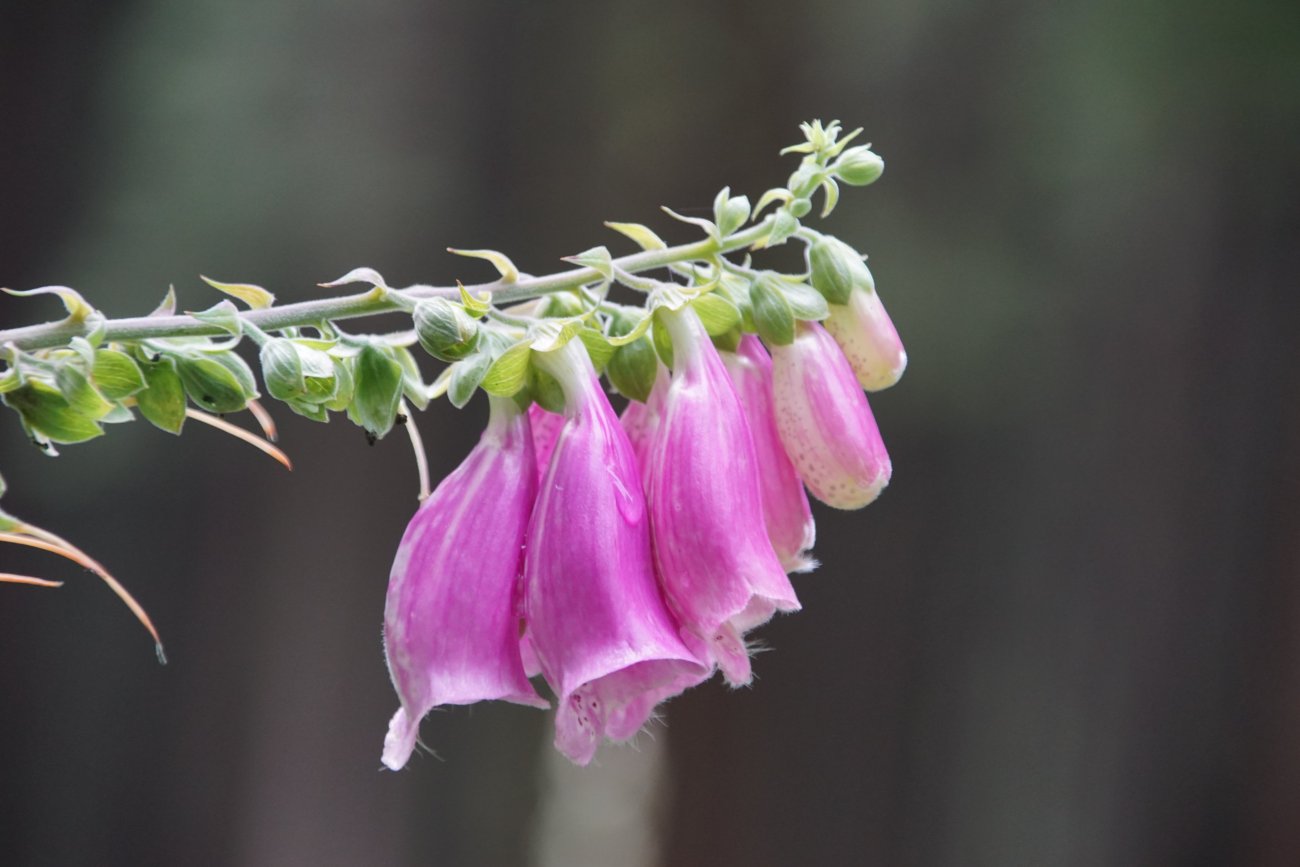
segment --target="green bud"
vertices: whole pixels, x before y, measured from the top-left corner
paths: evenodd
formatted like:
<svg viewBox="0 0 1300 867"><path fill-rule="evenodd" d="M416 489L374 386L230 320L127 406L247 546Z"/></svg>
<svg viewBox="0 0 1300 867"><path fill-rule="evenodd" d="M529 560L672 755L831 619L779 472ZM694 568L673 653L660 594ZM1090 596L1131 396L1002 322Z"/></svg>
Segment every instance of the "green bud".
<svg viewBox="0 0 1300 867"><path fill-rule="evenodd" d="M529 381L527 390L532 399L544 409L554 413L563 413L565 408L565 397L560 383L551 375L536 365L531 365Z"/></svg>
<svg viewBox="0 0 1300 867"><path fill-rule="evenodd" d="M775 212L771 231L765 242L766 246L773 247L783 243L799 228L799 221L790 210L782 209Z"/></svg>
<svg viewBox="0 0 1300 867"><path fill-rule="evenodd" d="M178 374L186 392L193 401L205 409L217 413L235 412L244 408L249 398L255 395L251 372L243 362L231 352L211 353L198 351L176 356ZM247 382L241 374L240 365L247 373Z"/></svg>
<svg viewBox="0 0 1300 867"><path fill-rule="evenodd" d="M813 287L825 297L828 302L839 305L847 304L854 289L873 290L874 286L871 275L860 255L848 245L838 239L828 235L822 235L807 249L807 259Z"/></svg>
<svg viewBox="0 0 1300 867"><path fill-rule="evenodd" d="M393 426L402 392L403 378L403 367L388 347L368 343L355 358L355 381L353 399L348 408L349 417L375 438L380 438L387 434Z"/></svg>
<svg viewBox="0 0 1300 867"><path fill-rule="evenodd" d="M465 312L463 307L441 298L418 302L413 314L415 329L423 348L431 355L443 361L456 361L464 358L474 351L478 344L478 323Z"/></svg>
<svg viewBox="0 0 1300 867"><path fill-rule="evenodd" d="M644 402L649 397L657 375L659 362L654 345L648 337L643 336L632 342L617 348L610 360L606 372L610 381L618 392L632 399Z"/></svg>
<svg viewBox="0 0 1300 867"><path fill-rule="evenodd" d="M261 347L260 356L263 378L269 394L278 400L287 401L303 397L307 394L308 388L303 369L303 365L297 349L291 340L283 338L272 338Z"/></svg>
<svg viewBox="0 0 1300 867"><path fill-rule="evenodd" d="M789 204L788 208L792 216L796 218L801 218L807 215L811 210L812 205L810 197L799 197L792 200Z"/></svg>
<svg viewBox="0 0 1300 867"><path fill-rule="evenodd" d="M140 367L146 383L145 389L137 393L135 398L142 415L157 427L170 433L179 434L185 418L185 395L182 382L172 359L164 358L157 362L141 362Z"/></svg>
<svg viewBox="0 0 1300 867"><path fill-rule="evenodd" d="M779 279L774 275L761 275L751 283L750 296L755 327L759 335L771 345L788 345L793 342L795 334L795 318L789 304L782 293Z"/></svg>
<svg viewBox="0 0 1300 867"><path fill-rule="evenodd" d="M547 318L568 318L583 315L584 309L581 300L575 293L567 292L553 294L544 298L538 306L538 315Z"/></svg>
<svg viewBox="0 0 1300 867"><path fill-rule="evenodd" d="M732 234L749 220L750 214L750 203L746 196L730 197L730 188L724 188L714 200L714 220L720 237L725 238Z"/></svg>
<svg viewBox="0 0 1300 867"><path fill-rule="evenodd" d="M48 384L36 379L30 379L23 386L5 393L0 399L8 406L18 412L29 433L37 442L76 443L94 438L104 433L97 422L79 412L59 390Z"/></svg>
<svg viewBox="0 0 1300 867"><path fill-rule="evenodd" d="M787 186L791 193L797 198L805 198L809 196L822 180L819 176L821 169L811 158L807 158L790 177Z"/></svg>
<svg viewBox="0 0 1300 867"><path fill-rule="evenodd" d="M870 150L869 146L864 145L847 149L831 166L833 173L841 180L853 186L862 186L870 184L877 180L883 172L884 166L882 158Z"/></svg>

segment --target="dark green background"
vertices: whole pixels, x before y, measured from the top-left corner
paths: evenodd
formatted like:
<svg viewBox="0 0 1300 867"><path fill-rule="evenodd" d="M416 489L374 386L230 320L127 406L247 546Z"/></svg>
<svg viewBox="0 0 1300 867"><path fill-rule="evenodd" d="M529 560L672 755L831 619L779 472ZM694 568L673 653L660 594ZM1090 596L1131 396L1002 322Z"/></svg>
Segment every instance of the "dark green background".
<svg viewBox="0 0 1300 867"><path fill-rule="evenodd" d="M730 693L715 682L668 705L670 775L659 845L666 865L1287 865L1300 862L1300 314L1299 305L1300 6L1292 2L737 2L95 2L0 4L0 286L72 285L116 316L148 311L173 282L186 308L215 301L196 275L265 284L287 302L320 294L314 284L368 264L397 284L487 279L486 267L447 256L444 247L496 247L536 274L599 242L623 249L601 220L643 221L686 239L656 208L704 209L722 184L755 197L792 169L775 154L813 116L862 126L889 166L879 185L848 192L826 228L865 250L912 359L900 386L871 399L895 463L893 486L864 513L818 512L820 571L797 582L805 611L767 626L754 689ZM528 864L546 715L499 705L435 714L423 734L440 756L399 775L377 772L384 727L394 705L378 640L388 564L415 500L410 451L396 435L372 448L346 423L317 427L279 411L293 475L234 441L193 425L180 441L138 422L50 461L25 444L12 414L0 426L0 467L11 486L5 508L75 539L127 581L161 626L173 663L161 669L130 615L75 568L6 546L0 565L68 579L60 591L0 589L0 860L7 864ZM439 405L420 419L439 477L463 457L486 415L480 401L461 414ZM2 326L57 316L53 300L1 300Z"/></svg>

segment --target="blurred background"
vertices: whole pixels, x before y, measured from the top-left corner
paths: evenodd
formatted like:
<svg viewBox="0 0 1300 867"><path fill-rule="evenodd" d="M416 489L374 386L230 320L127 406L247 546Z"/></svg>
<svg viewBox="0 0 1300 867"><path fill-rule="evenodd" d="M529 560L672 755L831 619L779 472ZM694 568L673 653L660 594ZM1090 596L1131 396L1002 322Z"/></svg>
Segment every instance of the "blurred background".
<svg viewBox="0 0 1300 867"><path fill-rule="evenodd" d="M488 266L446 255L445 246L498 248L535 274L598 242L626 251L602 220L646 221L675 241L692 237L656 208L705 209L723 184L754 197L789 175L798 122L819 117L862 126L889 168L875 187L849 190L825 228L865 251L912 360L903 382L871 400L895 463L893 486L864 513L818 512L820 571L797 579L804 611L765 626L754 688L732 693L715 681L669 703L662 724L578 773L550 752L550 715L502 704L435 712L422 729L434 751L401 773L380 772L379 751L394 699L379 643L388 567L417 495L411 451L399 434L368 448L361 431L337 420L325 428L277 411L293 474L232 439L192 424L178 440L141 421L49 460L27 444L11 412L0 423L5 509L71 538L124 579L160 625L172 662L158 667L145 634L95 578L49 556L4 546L3 567L67 580L62 590L0 589L0 862L5 864L878 865L1287 865L1300 863L1300 171L1300 7L1295 2L946 0L589 3L243 0L179 3L54 0L0 5L0 286L73 285L113 316L148 312L174 282L184 309L216 302L197 274L267 286L285 303L325 293L313 285L367 264L396 284L489 280ZM463 458L487 415L481 399L461 413L439 404L418 418L439 478ZM3 299L0 327L59 317L52 299Z"/></svg>

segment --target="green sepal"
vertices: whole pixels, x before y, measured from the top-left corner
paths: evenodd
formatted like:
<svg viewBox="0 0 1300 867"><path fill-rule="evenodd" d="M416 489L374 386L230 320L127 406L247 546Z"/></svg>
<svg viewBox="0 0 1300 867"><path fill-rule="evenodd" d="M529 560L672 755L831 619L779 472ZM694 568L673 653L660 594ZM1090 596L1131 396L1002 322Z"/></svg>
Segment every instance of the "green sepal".
<svg viewBox="0 0 1300 867"><path fill-rule="evenodd" d="M403 376L402 381L403 392L415 408L422 411L427 407L430 400L427 387L424 383L418 364L410 351L403 346L392 346L391 350L394 357L402 367Z"/></svg>
<svg viewBox="0 0 1300 867"><path fill-rule="evenodd" d="M714 219L719 237L726 238L732 234L749 220L751 210L748 198L744 196L730 197L730 187L724 187L716 196L713 205Z"/></svg>
<svg viewBox="0 0 1300 867"><path fill-rule="evenodd" d="M501 397L510 397L520 390L526 382L533 341L528 338L513 345L493 361L481 383L482 388L490 394Z"/></svg>
<svg viewBox="0 0 1300 867"><path fill-rule="evenodd" d="M92 378L102 394L110 400L119 400L133 395L146 387L144 376L135 361L126 353L111 349L102 349L95 352L92 373Z"/></svg>
<svg viewBox="0 0 1300 867"><path fill-rule="evenodd" d="M544 409L554 413L563 413L565 408L565 399L562 387L558 381L548 373L537 366L533 364L530 368L527 392L532 399Z"/></svg>
<svg viewBox="0 0 1300 867"><path fill-rule="evenodd" d="M710 292L693 300L691 306L699 317L709 335L725 334L741 323L741 313L737 306L718 292Z"/></svg>
<svg viewBox="0 0 1300 867"><path fill-rule="evenodd" d="M855 288L871 290L873 283L872 278L861 256L853 248L833 236L821 235L809 246L806 255L813 287L831 303L839 305L846 305Z"/></svg>
<svg viewBox="0 0 1300 867"><path fill-rule="evenodd" d="M600 373L604 371L615 353L616 349L610 342L606 335L594 328L584 326L578 333L597 372Z"/></svg>
<svg viewBox="0 0 1300 867"><path fill-rule="evenodd" d="M349 417L374 437L381 438L390 431L394 423L403 387L403 365L394 357L392 348L368 344L360 350L355 360L355 381L353 398L348 408Z"/></svg>
<svg viewBox="0 0 1300 867"><path fill-rule="evenodd" d="M798 219L788 210L782 209L775 212L772 228L764 243L764 247L773 247L784 243L799 227Z"/></svg>
<svg viewBox="0 0 1300 867"><path fill-rule="evenodd" d="M829 316L829 309L826 299L812 287L802 282L791 282L787 280L781 280L781 290L795 318L804 321L820 321Z"/></svg>
<svg viewBox="0 0 1300 867"><path fill-rule="evenodd" d="M743 334L741 329L738 327L717 335L711 335L711 339L715 347L720 351L728 351L733 352L737 350Z"/></svg>
<svg viewBox="0 0 1300 867"><path fill-rule="evenodd" d="M30 434L38 440L68 444L82 442L102 435L103 430L96 421L80 413L56 388L42 381L31 379L21 387L4 394L0 399L8 406L18 412Z"/></svg>
<svg viewBox="0 0 1300 867"><path fill-rule="evenodd" d="M172 434L180 434L185 417L186 402L183 384L172 359L164 358L156 362L143 361L139 364L147 387L134 396L142 415L157 427Z"/></svg>
<svg viewBox="0 0 1300 867"><path fill-rule="evenodd" d="M112 410L113 404L104 398L95 388L84 372L72 363L66 363L59 366L55 375L58 388L72 409L80 415L91 420L100 419Z"/></svg>
<svg viewBox="0 0 1300 867"><path fill-rule="evenodd" d="M453 364L448 370L446 391L449 400L456 408L464 408L482 382L493 362L489 354L480 352Z"/></svg>
<svg viewBox="0 0 1300 867"><path fill-rule="evenodd" d="M351 403L355 393L355 378L351 359L331 358L334 370L334 381L333 396L323 404L330 411L344 411Z"/></svg>
<svg viewBox="0 0 1300 867"><path fill-rule="evenodd" d="M780 289L779 280L772 275L763 275L752 281L750 289L750 298L755 328L764 341L772 345L788 345L793 342L795 333L795 318L790 306Z"/></svg>
<svg viewBox="0 0 1300 867"><path fill-rule="evenodd" d="M196 404L210 411L221 414L238 411L244 408L247 402L245 391L236 374L218 360L217 356L201 352L176 355L177 370L185 391Z"/></svg>
<svg viewBox="0 0 1300 867"><path fill-rule="evenodd" d="M663 324L659 309L656 309L652 314L653 324L650 333L654 349L661 360L671 369L673 365L673 349L671 337L667 327Z"/></svg>

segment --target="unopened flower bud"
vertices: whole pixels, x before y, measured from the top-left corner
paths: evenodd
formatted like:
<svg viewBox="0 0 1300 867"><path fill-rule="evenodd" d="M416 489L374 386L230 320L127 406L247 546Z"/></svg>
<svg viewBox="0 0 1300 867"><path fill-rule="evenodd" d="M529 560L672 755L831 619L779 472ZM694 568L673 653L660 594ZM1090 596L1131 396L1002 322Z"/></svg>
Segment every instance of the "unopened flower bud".
<svg viewBox="0 0 1300 867"><path fill-rule="evenodd" d="M831 336L817 322L800 322L795 340L788 346L771 346L773 361L773 385L778 431L786 452L813 496L830 506L842 509L859 509L874 500L888 483L893 469L870 407L848 363Z"/></svg>
<svg viewBox="0 0 1300 867"><path fill-rule="evenodd" d="M807 250L807 259L813 287L824 296L830 304L847 305L851 293L858 288L872 289L873 284L871 275L860 255L850 246L830 235L821 235Z"/></svg>
<svg viewBox="0 0 1300 867"><path fill-rule="evenodd" d="M847 149L831 167L835 175L844 182L854 186L864 186L872 183L880 177L884 169L883 159L864 145Z"/></svg>
<svg viewBox="0 0 1300 867"><path fill-rule="evenodd" d="M478 342L478 323L466 313L461 306L441 298L418 302L412 315L417 335L423 348L437 359L452 362L465 358L476 349Z"/></svg>
<svg viewBox="0 0 1300 867"><path fill-rule="evenodd" d="M861 386L868 391L878 391L894 385L901 377L907 365L907 355L896 329L877 292L872 289L853 291L846 305L830 304L830 316L824 321L825 327L839 345L852 368Z"/></svg>
<svg viewBox="0 0 1300 867"><path fill-rule="evenodd" d="M271 396L280 400L287 401L303 396L306 392L306 384L301 360L292 341L284 338L272 338L263 345L260 351L260 359L264 381Z"/></svg>

